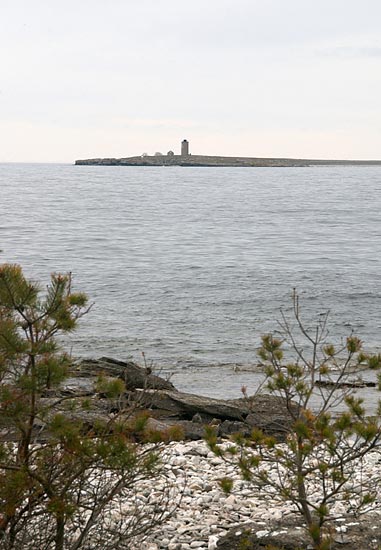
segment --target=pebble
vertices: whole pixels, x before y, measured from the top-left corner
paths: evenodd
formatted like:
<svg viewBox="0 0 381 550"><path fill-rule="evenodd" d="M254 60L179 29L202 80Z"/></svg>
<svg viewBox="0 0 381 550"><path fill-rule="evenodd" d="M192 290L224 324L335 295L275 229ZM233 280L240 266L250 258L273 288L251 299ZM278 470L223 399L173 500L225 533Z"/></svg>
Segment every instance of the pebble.
<svg viewBox="0 0 381 550"><path fill-rule="evenodd" d="M270 531L266 530L259 530L261 531L257 531L256 534L257 537L260 538L264 537L270 534Z"/></svg>
<svg viewBox="0 0 381 550"><path fill-rule="evenodd" d="M163 455L165 478L139 481L137 489L140 498L147 504L154 505L156 501L160 503L160 498L168 484L173 488L172 503L179 499L179 506L163 525L156 527L142 547L136 546L136 550L217 550L218 541L232 528L241 528L243 524L255 521L257 525L261 524L257 536L264 536L270 533L269 526L271 522L277 522L278 533L282 525L282 518L288 515L297 513L293 505L277 498L276 491L267 490L265 497L249 483L243 481L237 468L226 463L209 451L204 441L190 441L183 443L172 442L166 446ZM381 453L376 451L364 458L360 475L372 478L376 472L381 473ZM234 489L230 495L224 494L218 484L218 480L229 476L234 482ZM331 509L339 516L350 511L348 503L336 501ZM369 506L369 511L374 511L381 506L381 487L380 492L374 504ZM311 488L318 500L319 483L311 482ZM340 524L336 531L339 536L346 532L345 522ZM268 473L272 479L276 479L277 472L275 468ZM346 520L348 526L352 524Z"/></svg>

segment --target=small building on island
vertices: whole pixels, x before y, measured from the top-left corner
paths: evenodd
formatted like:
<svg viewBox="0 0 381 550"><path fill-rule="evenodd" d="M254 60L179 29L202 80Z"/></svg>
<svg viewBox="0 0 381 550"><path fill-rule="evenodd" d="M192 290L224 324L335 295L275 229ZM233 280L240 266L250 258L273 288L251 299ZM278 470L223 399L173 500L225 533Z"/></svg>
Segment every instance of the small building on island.
<svg viewBox="0 0 381 550"><path fill-rule="evenodd" d="M189 156L189 143L185 138L181 143L181 156Z"/></svg>

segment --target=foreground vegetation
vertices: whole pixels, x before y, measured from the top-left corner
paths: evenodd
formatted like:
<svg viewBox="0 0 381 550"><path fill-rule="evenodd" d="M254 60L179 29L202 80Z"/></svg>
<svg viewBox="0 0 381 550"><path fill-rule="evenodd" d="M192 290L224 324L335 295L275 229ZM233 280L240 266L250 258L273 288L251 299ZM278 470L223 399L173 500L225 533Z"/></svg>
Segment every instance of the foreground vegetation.
<svg viewBox="0 0 381 550"><path fill-rule="evenodd" d="M321 316L315 326L308 330L302 319L298 295L293 293L293 315L291 319L282 313L278 334L263 335L259 354L265 374L265 381L262 388L271 394L281 396L285 401L289 415L292 419L291 430L283 445L277 445L275 439L254 428L249 438L238 433L234 435L230 445L220 444L212 428L208 430L207 442L214 452L239 468L244 479L251 483L264 498L277 498L294 505L301 514L307 526L314 550L330 550L332 542L329 531L325 528L332 515L333 506L340 499L350 505L352 512L359 513L373 501L379 479L364 480L361 476L361 459L371 451L381 446L381 403L376 417L368 418L362 399L356 397L354 388L350 381L354 374L365 366L379 370L381 363L381 356L369 356L362 352L362 342L352 334L337 348L328 342L327 314ZM233 489L231 479L222 479L221 486L224 491L229 492ZM288 350L289 361L285 358L284 347ZM244 387L243 394L248 398Z"/></svg>
<svg viewBox="0 0 381 550"><path fill-rule="evenodd" d="M53 274L46 289L26 279L20 266L5 264L0 269L0 550L77 550L86 548L107 550L136 548L153 529L164 522L176 507L176 488L169 484L163 489L160 502L151 507L135 493L141 479L159 479L164 472L161 460L162 433L147 430L147 415L143 415L126 398L126 387L121 379L99 377L98 392L113 399L119 405L91 425L81 413L90 407L88 394L77 400L74 411L72 396L60 390L72 367L72 359L61 350L57 339L60 335L73 331L90 308L86 295L73 291L71 275ZM229 443L219 441L213 426L208 429L206 438L210 448L223 459L236 465L245 480L263 497L275 497L293 505L304 519L314 550L329 550L332 542L327 526L340 499L358 514L374 501L377 479L368 480L361 478L361 461L368 453L381 447L381 404L375 416L369 417L351 382L353 374L365 367L377 370L381 368L381 357L364 354L361 340L351 334L338 348L329 343L327 327L328 314L321 316L314 327L308 328L302 319L298 295L293 293L293 316L282 315L278 333L263 336L259 354L266 379L259 390L281 398L291 419L291 429L281 444L259 429L233 435ZM234 489L231 479L220 480L221 487L226 493ZM243 394L249 408L251 400L243 387Z"/></svg>
<svg viewBox="0 0 381 550"><path fill-rule="evenodd" d="M52 274L50 283L43 293L37 284L27 280L18 265L2 265L0 270L0 419L3 437L0 446L0 549L78 550L84 548L108 550L134 548L134 539L144 540L152 527L163 521L174 505L170 488L163 492L161 506L154 509L141 505L135 505L134 487L139 479L159 476L161 471L160 458L160 434L149 434L156 442L147 447L136 443L136 437L145 442L144 431L146 417L141 417L131 408L119 408L118 414L110 415L105 411L104 420L91 427L76 414L71 420L71 397L56 391L67 375L71 364L71 358L61 351L57 342L57 336L74 330L78 322L89 310L87 297L81 293L72 292L71 275ZM115 379L100 379L99 390L118 400L125 391L123 381ZM88 404L85 396L80 404L85 410ZM56 413L58 405L64 408L65 413Z"/></svg>

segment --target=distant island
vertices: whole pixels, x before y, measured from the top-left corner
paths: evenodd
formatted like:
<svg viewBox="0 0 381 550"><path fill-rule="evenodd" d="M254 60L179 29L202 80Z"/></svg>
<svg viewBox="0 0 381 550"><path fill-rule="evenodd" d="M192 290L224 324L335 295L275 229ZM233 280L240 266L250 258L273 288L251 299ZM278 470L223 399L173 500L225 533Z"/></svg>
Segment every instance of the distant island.
<svg viewBox="0 0 381 550"><path fill-rule="evenodd" d="M195 155L189 154L189 143L186 139L181 142L181 155L175 155L173 151L169 151L166 155L159 153L151 156L144 153L144 154L137 156L122 158L99 158L76 160L74 165L120 166L171 166L194 167L298 167L334 165L358 165L362 166L381 165L381 160L335 160L313 159L268 158Z"/></svg>

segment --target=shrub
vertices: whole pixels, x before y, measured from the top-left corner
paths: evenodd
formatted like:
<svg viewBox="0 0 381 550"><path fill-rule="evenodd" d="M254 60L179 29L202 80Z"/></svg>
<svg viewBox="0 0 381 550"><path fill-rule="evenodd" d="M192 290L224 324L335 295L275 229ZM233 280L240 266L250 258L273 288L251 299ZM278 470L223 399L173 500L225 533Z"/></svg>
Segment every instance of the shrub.
<svg viewBox="0 0 381 550"><path fill-rule="evenodd" d="M375 479L371 485L362 480L360 474L362 459L371 451L379 447L381 440L380 405L377 417L368 418L362 399L354 394L356 384L350 383L354 373L365 365L372 368L380 368L380 358L363 354L362 342L352 334L337 348L328 342L327 322L329 313L322 315L311 330L307 328L301 317L298 294L293 294L293 322L282 312L278 335L269 334L262 337L262 344L258 352L265 374L265 380L261 389L283 398L292 421L292 428L284 444L279 444L260 430L254 429L250 437L243 437L240 433L233 436L230 444L220 444L211 428L207 434L207 443L216 454L237 465L244 479L258 489L258 496L278 498L293 504L303 517L315 549L322 550L330 548L329 533L324 529L331 516L332 505L340 498L358 513L374 500ZM286 362L284 350L285 346L294 354L294 360ZM231 491L231 485L226 479L221 482L222 490Z"/></svg>
<svg viewBox="0 0 381 550"><path fill-rule="evenodd" d="M73 292L71 275L53 274L44 293L37 284L26 279L19 265L0 265L0 419L2 429L0 443L0 549L76 550L86 548L106 550L136 548L135 537L143 539L153 526L163 521L174 505L172 489L164 485L160 502L152 504L137 493L137 484L143 480L160 475L160 443L145 445L135 443L130 434L140 432L142 441L146 419L136 418L129 409L89 424L86 420L82 421L80 411L88 410L89 402L85 397L73 406L71 397L56 391L67 375L72 359L60 349L57 336L73 331L79 321L89 310L87 296ZM118 380L99 380L100 390L116 398L124 393L124 385Z"/></svg>

